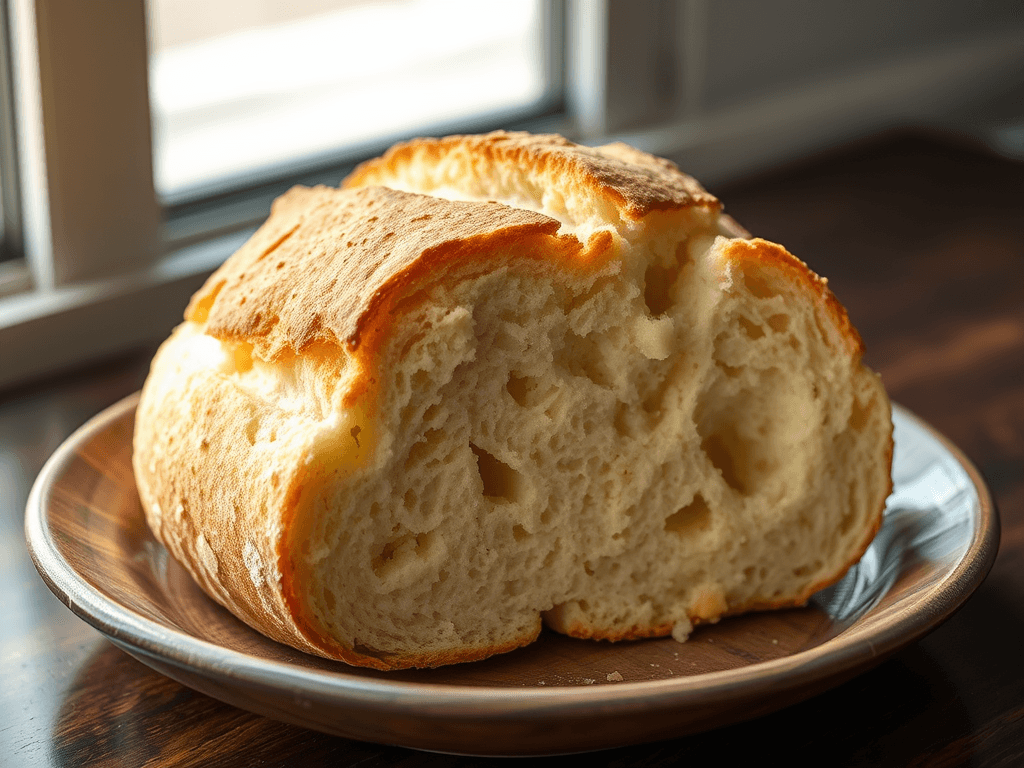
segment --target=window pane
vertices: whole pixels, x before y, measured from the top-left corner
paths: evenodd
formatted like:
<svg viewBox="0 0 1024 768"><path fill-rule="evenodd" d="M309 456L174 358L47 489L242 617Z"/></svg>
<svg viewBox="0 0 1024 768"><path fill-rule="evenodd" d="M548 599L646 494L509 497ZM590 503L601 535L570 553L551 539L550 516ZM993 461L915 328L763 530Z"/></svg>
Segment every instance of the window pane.
<svg viewBox="0 0 1024 768"><path fill-rule="evenodd" d="M0 262L16 258L19 253L20 218L19 214L17 158L15 148L15 136L13 86L9 20L7 4L0 0ZM0 294L5 290L2 279L0 281Z"/></svg>
<svg viewBox="0 0 1024 768"><path fill-rule="evenodd" d="M198 5L191 0L149 0L150 84L154 130L155 177L158 190L164 196L306 158L505 111L528 109L545 98L542 0L507 0L499 4L467 0L391 0L371 3L354 0L213 0Z"/></svg>

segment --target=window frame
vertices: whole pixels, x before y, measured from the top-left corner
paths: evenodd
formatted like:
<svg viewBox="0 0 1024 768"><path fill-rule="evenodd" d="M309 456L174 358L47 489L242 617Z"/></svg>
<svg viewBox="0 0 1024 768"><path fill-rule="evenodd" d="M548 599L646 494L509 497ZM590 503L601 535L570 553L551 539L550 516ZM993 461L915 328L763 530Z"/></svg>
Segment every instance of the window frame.
<svg viewBox="0 0 1024 768"><path fill-rule="evenodd" d="M0 297L0 388L122 350L155 343L180 321L183 307L213 269L242 244L266 214L272 199L293 184L337 183L356 163L385 149L396 137L295 165L248 184L212 190L202 199L184 199L162 208L154 189L152 163L124 163L124 156L152 158L145 0L127 0L98 4L67 3L62 0L6 0L11 15L14 100L20 163L18 171L24 225L23 258L12 262L17 293ZM534 113L489 115L471 124L423 127L446 131L513 127L529 130L566 130L561 94L562 46L550 43L561 40L565 2L553 0L545 17L546 65L552 74L553 93ZM103 90L105 110L82 109L84 101ZM102 180L102 195L89 188L88 179Z"/></svg>
<svg viewBox="0 0 1024 768"><path fill-rule="evenodd" d="M18 164L18 159L16 150L11 67L11 38L7 4L0 1L0 297L27 287L27 281L18 275L24 271L20 261L22 255L21 242L21 221Z"/></svg>
<svg viewBox="0 0 1024 768"><path fill-rule="evenodd" d="M18 213L9 231L22 256L0 270L0 388L132 347L152 345L180 321L183 307L209 274L246 239L269 208L270 200L293 183L337 183L354 163L383 149L391 140L318 159L246 185L216 190L201 200L178 200L162 210L153 185L145 0L81 4L64 0L1 0L7 12L15 136L17 189L4 191L4 210ZM706 107L709 15L718 8L707 0L548 0L546 62L555 94L537 114L497 114L474 125L432 126L438 132L509 127L541 132L554 131L591 145L619 139L671 159L712 187L723 180L801 156L814 149L896 125L934 122L934 116L967 103L956 87L980 79L993 84L1024 67L1024 29L999 30L949 49L921 51L895 61L872 62L828 81L780 85L776 90L718 110ZM104 94L100 110L88 94ZM144 163L125 163L125 156L148 158Z"/></svg>

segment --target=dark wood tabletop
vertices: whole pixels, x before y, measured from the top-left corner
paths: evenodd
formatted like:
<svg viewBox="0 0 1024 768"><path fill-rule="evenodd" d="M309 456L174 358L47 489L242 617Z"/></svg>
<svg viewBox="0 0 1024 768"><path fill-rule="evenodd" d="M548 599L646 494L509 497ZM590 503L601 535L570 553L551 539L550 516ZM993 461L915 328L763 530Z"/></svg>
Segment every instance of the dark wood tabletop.
<svg viewBox="0 0 1024 768"><path fill-rule="evenodd" d="M828 279L867 343L866 363L880 372L893 400L911 409L958 445L983 472L1000 510L1003 543L987 581L951 620L872 670L817 697L762 718L694 736L591 754L587 761L609 766L661 766L682 762L751 765L779 762L837 766L1024 766L1024 166L945 139L902 134L888 136L717 190L730 213L756 235L782 243ZM305 766L486 764L497 761L445 756L346 740L266 719L221 703L159 675L112 645L53 597L31 564L24 542L23 514L30 485L46 459L71 432L93 414L142 386L151 350L142 351L0 394L0 766Z"/></svg>

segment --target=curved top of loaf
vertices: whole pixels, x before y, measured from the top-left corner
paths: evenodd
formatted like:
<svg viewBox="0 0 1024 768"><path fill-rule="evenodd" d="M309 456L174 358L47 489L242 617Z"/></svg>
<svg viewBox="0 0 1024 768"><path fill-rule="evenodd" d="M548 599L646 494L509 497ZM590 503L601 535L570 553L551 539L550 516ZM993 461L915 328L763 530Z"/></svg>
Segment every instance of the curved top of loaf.
<svg viewBox="0 0 1024 768"><path fill-rule="evenodd" d="M446 268L454 262L493 257L496 251L552 260L586 261L583 247L575 237L557 237L558 222L541 214L496 203L457 202L378 187L342 191L322 186L314 188L294 187L275 201L269 219L194 295L186 311L186 319L206 324L205 333L220 339L251 343L258 357L267 360L302 351L318 343L355 349L369 332L387 321L394 303L423 282L443 279ZM607 243L591 242L587 250L592 253L607 249Z"/></svg>
<svg viewBox="0 0 1024 768"><path fill-rule="evenodd" d="M618 142L595 148L576 144L560 136L498 131L483 135L459 135L436 139L417 139L391 147L382 157L362 163L343 183L348 188L375 184L459 199L498 199L521 207L541 211L575 228L598 216L600 223L621 228L655 211L700 208L715 212L721 209L719 201L691 177L681 172L675 164Z"/></svg>

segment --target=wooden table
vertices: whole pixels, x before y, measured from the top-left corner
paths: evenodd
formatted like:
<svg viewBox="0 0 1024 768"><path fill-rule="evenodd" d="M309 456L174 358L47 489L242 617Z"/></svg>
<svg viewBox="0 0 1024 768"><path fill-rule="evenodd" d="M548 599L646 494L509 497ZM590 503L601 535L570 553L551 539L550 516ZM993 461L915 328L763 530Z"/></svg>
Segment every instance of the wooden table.
<svg viewBox="0 0 1024 768"><path fill-rule="evenodd" d="M986 476L1002 514L1002 547L991 576L965 607L944 626L868 673L807 702L754 721L687 738L600 753L586 758L598 764L659 766L683 762L757 765L778 761L828 765L942 765L1011 766L1024 764L1024 280L1024 166L922 137L892 136L715 192L727 201L727 210L757 235L781 242L828 278L867 342L867 364L880 371L892 397L938 428L966 452ZM454 758L328 737L234 709L162 677L114 647L52 597L30 563L23 538L23 510L31 482L50 452L85 419L142 385L149 351L0 394L0 681L0 766L416 765L483 764L493 761Z"/></svg>

